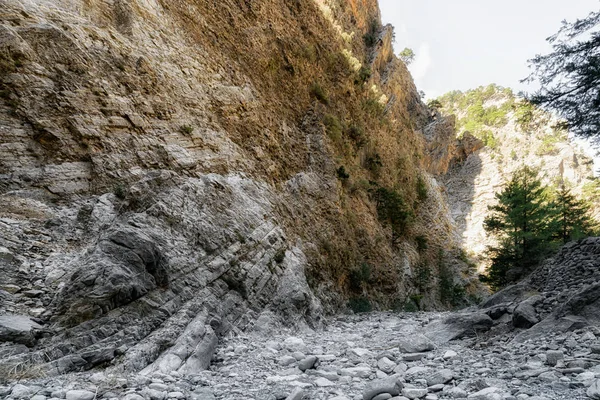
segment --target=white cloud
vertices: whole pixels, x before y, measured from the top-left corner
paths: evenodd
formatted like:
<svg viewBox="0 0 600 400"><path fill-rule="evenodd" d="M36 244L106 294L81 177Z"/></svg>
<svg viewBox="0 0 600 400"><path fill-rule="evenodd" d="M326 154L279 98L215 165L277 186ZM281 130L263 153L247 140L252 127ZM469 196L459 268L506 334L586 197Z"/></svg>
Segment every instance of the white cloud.
<svg viewBox="0 0 600 400"><path fill-rule="evenodd" d="M425 76L432 65L432 60L429 43L425 42L426 43L421 44L416 52L416 56L415 59L409 68L415 80L419 80L425 77Z"/></svg>

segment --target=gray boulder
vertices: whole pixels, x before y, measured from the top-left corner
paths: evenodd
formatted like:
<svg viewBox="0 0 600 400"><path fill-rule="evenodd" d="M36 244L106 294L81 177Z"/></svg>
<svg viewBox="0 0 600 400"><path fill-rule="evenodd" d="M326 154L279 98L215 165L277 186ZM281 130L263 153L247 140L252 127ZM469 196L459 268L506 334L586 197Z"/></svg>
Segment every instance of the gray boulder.
<svg viewBox="0 0 600 400"><path fill-rule="evenodd" d="M378 395L384 393L390 394L392 396L396 396L400 394L403 387L403 385L398 375L393 375L389 377L382 379L378 379L368 383L363 392L363 400L370 400L374 399Z"/></svg>
<svg viewBox="0 0 600 400"><path fill-rule="evenodd" d="M313 355L307 357L303 359L298 362L298 368L302 371L304 372L310 369L315 368L318 364L319 359L315 356Z"/></svg>
<svg viewBox="0 0 600 400"><path fill-rule="evenodd" d="M427 383L428 386L432 386L440 384L445 384L449 382L454 378L454 374L451 370L447 369L444 369L437 371L430 375L426 377Z"/></svg>
<svg viewBox="0 0 600 400"><path fill-rule="evenodd" d="M600 379L597 379L588 389L586 393L589 398L597 400L600 400Z"/></svg>
<svg viewBox="0 0 600 400"><path fill-rule="evenodd" d="M92 400L96 397L96 393L86 390L71 390L66 392L66 399L69 400Z"/></svg>
<svg viewBox="0 0 600 400"><path fill-rule="evenodd" d="M446 319L434 321L425 327L425 336L437 343L445 343L452 340L470 336L475 336L477 332L488 331L493 324L493 320L489 316L484 313L478 313L457 314L447 317Z"/></svg>
<svg viewBox="0 0 600 400"><path fill-rule="evenodd" d="M0 317L0 342L13 342L28 345L33 345L36 339L36 331L42 330L42 326L36 323L26 316L18 315L4 315Z"/></svg>
<svg viewBox="0 0 600 400"><path fill-rule="evenodd" d="M594 325L600 323L600 282L597 282L586 287L575 295L565 304L558 310L557 314L560 318L569 315L579 316L585 318L590 324Z"/></svg>
<svg viewBox="0 0 600 400"><path fill-rule="evenodd" d="M434 350L435 346L433 342L427 337L421 334L413 334L399 339L398 345L399 349L402 353L420 353Z"/></svg>
<svg viewBox="0 0 600 400"><path fill-rule="evenodd" d="M535 305L542 300L542 296L533 296L521 302L514 310L513 315L512 322L515 327L528 329L540 322L537 314L535 309Z"/></svg>
<svg viewBox="0 0 600 400"><path fill-rule="evenodd" d="M72 274L69 282L59 295L58 304L59 313L63 315L63 320L69 325L77 324L90 318L94 318L120 306L127 304L158 287L166 287L168 283L166 262L155 240L150 237L140 229L130 226L120 226L103 239L90 255L82 260L81 267Z"/></svg>

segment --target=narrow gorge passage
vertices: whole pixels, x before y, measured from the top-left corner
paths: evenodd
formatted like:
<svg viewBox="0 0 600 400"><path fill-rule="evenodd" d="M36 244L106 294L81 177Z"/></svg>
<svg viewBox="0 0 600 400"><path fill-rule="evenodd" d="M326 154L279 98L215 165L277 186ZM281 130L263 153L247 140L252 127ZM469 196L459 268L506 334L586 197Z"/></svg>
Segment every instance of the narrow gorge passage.
<svg viewBox="0 0 600 400"><path fill-rule="evenodd" d="M413 34L387 23L376 0L0 0L0 400L415 400L545 400L600 399L600 237L594 218L600 216L600 180L594 177L593 162L555 115L510 90L494 83L429 99L414 82L422 78L415 72L427 50L398 49ZM488 251L498 245L529 242L531 231L513 241L489 231L489 209L502 204L499 196L524 164L539 175L537 203L545 207L534 258L517 259L518 248L508 248L508 263L499 265ZM442 22L465 20L453 14L465 4L436 0L440 6L426 10L429 15L450 7ZM558 195L574 206L560 215ZM421 35L438 26L426 19ZM457 64L465 76L473 65ZM600 26L600 13L589 18Z"/></svg>

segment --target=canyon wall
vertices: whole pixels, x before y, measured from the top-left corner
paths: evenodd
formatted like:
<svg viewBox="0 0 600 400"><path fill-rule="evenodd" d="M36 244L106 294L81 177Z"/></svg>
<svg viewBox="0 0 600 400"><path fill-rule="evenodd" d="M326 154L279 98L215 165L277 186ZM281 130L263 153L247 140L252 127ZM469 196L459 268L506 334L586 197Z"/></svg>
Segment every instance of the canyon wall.
<svg viewBox="0 0 600 400"><path fill-rule="evenodd" d="M433 175L443 166L451 119L440 120L422 103L406 66L392 53L393 27L380 25L377 1L244 1L158 0L0 0L0 297L0 338L5 377L27 374L59 374L103 365L133 371L191 371L206 368L219 336L242 331L269 331L273 326L319 327L323 315L352 308L357 312L374 308L445 308L461 304L480 287L462 256L445 195Z"/></svg>

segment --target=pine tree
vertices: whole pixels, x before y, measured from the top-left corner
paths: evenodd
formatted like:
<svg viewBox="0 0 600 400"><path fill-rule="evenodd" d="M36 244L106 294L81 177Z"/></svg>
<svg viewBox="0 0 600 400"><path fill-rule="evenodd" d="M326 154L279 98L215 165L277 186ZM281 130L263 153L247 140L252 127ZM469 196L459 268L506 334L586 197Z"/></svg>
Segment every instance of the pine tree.
<svg viewBox="0 0 600 400"><path fill-rule="evenodd" d="M534 71L525 81L532 82L539 81L541 89L529 97L533 104L545 106L558 112L566 121L570 132L600 140L599 134L600 130L600 12L592 12L586 18L570 23L564 21L560 30L554 35L547 39L552 46L553 51L546 55L538 55L529 62Z"/></svg>
<svg viewBox="0 0 600 400"><path fill-rule="evenodd" d="M540 181L538 171L529 167L524 167L515 172L511 180L501 192L496 194L497 205L488 207L491 213L484 221L484 225L487 232L496 236L499 242L498 246L489 248L492 263L488 272L487 280L493 287L498 288L520 277L527 272L532 270L551 251L551 232L549 228L550 216L551 211L548 207L546 187Z"/></svg>
<svg viewBox="0 0 600 400"><path fill-rule="evenodd" d="M526 166L515 172L511 180L502 191L496 194L497 205L489 207L490 213L484 221L485 230L497 238L499 245L488 248L491 260L491 264L483 280L490 284L493 288L497 289L518 279L538 266L544 258L550 255L561 245L569 241L592 235L598 230L598 225L591 216L589 206L575 197L563 182L553 194L550 189L542 184L537 170Z"/></svg>
<svg viewBox="0 0 600 400"><path fill-rule="evenodd" d="M559 187L551 204L554 214L551 226L554 238L560 240L563 244L573 240L592 235L597 228L590 214L590 206L583 201L578 199L572 194L570 190L563 182Z"/></svg>

